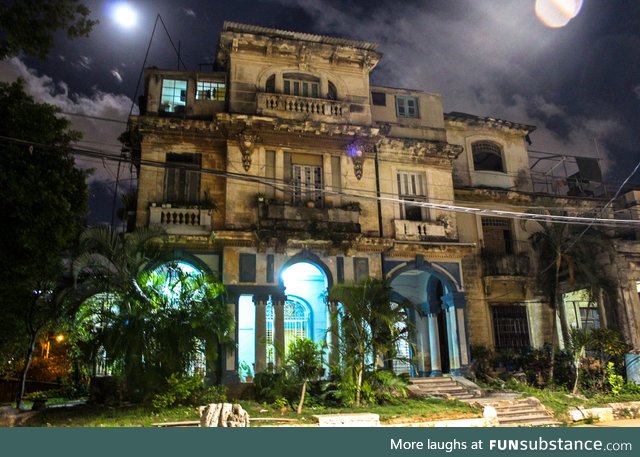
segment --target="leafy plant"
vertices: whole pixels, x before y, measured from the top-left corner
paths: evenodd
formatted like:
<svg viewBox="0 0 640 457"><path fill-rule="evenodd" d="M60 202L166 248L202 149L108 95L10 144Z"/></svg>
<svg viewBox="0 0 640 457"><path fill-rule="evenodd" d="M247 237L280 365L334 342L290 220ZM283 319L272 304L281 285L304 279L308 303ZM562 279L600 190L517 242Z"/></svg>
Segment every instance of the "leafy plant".
<svg viewBox="0 0 640 457"><path fill-rule="evenodd" d="M198 406L213 403L218 403L226 401L226 386L221 386L205 387L201 376L188 376L181 374L172 374L166 381L166 391L155 395L152 400L152 405L154 409L161 409L169 407L184 405L191 406Z"/></svg>
<svg viewBox="0 0 640 457"><path fill-rule="evenodd" d="M311 340L307 338L304 339L296 338L289 345L287 355L286 364L291 373L293 378L302 384L301 389L300 398L297 409L297 413L301 414L308 382L319 377L323 368L323 363L322 359L323 353L322 348Z"/></svg>
<svg viewBox="0 0 640 457"><path fill-rule="evenodd" d="M607 381L611 388L611 392L612 392L614 396L618 396L622 391L624 387L625 383L624 377L620 375L616 372L615 364L612 362L608 362L606 369L607 377Z"/></svg>

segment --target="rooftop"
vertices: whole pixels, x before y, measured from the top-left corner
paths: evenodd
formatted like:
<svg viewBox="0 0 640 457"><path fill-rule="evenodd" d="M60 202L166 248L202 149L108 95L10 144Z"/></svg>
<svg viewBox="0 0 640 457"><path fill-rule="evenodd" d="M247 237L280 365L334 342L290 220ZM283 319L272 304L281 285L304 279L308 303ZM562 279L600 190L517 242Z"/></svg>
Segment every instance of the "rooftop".
<svg viewBox="0 0 640 457"><path fill-rule="evenodd" d="M289 31L271 28L234 22L225 21L223 25L223 31L263 35L280 38L297 40L324 44L344 46L371 51L375 51L379 45L374 43L338 38L329 36L319 35Z"/></svg>

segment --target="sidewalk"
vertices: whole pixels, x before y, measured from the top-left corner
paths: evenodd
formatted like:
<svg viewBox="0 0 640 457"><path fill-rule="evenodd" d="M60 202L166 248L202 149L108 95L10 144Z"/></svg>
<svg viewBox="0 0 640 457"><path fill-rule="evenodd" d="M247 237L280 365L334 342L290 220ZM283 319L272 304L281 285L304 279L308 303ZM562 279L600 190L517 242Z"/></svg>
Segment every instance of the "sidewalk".
<svg viewBox="0 0 640 457"><path fill-rule="evenodd" d="M613 421L599 422L592 424L577 425L576 427L640 427L640 419L620 419Z"/></svg>

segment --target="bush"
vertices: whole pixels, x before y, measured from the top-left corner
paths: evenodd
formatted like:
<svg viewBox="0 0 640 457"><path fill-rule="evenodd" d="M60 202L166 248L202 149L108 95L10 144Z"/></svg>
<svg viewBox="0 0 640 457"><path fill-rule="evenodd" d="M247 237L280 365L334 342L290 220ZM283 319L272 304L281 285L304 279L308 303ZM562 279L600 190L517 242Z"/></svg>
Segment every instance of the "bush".
<svg viewBox="0 0 640 457"><path fill-rule="evenodd" d="M298 394L297 386L290 380L285 371L279 371L273 372L268 371L257 373L254 378L254 383L257 400L268 403L274 403L277 399L285 398L290 402L294 400Z"/></svg>
<svg viewBox="0 0 640 457"><path fill-rule="evenodd" d="M199 406L211 403L218 403L225 402L227 397L226 386L219 386L205 387L201 376L188 376L181 374L173 374L166 380L167 386L165 391L154 396L152 400L152 406L156 409L182 405L187 406Z"/></svg>

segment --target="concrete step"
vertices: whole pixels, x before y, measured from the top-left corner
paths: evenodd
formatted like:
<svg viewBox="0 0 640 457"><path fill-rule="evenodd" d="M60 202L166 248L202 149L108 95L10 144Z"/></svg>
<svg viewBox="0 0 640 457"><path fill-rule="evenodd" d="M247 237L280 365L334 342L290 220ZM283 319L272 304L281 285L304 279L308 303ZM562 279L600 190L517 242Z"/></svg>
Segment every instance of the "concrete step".
<svg viewBox="0 0 640 457"><path fill-rule="evenodd" d="M545 426L552 427L556 427L561 425L561 423L552 419L543 419L539 420L531 420L520 422L515 422L505 423L499 422L499 427L541 427Z"/></svg>
<svg viewBox="0 0 640 457"><path fill-rule="evenodd" d="M420 396L429 396L449 398L453 398L461 400L467 400L475 398L475 393L467 386L448 376L441 377L412 378L408 387L411 393Z"/></svg>
<svg viewBox="0 0 640 457"><path fill-rule="evenodd" d="M499 423L503 423L524 422L540 420L553 420L553 417L549 415L545 412L536 412L527 414L512 416L504 416L498 415L497 420L498 418Z"/></svg>
<svg viewBox="0 0 640 457"><path fill-rule="evenodd" d="M507 417L520 416L525 416L530 414L534 414L540 412L540 410L536 408L524 408L522 409L514 409L500 410L496 410L498 418Z"/></svg>

